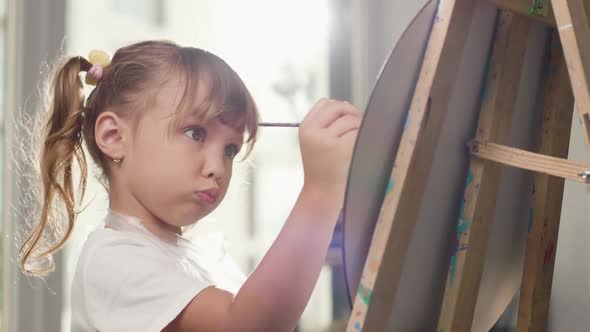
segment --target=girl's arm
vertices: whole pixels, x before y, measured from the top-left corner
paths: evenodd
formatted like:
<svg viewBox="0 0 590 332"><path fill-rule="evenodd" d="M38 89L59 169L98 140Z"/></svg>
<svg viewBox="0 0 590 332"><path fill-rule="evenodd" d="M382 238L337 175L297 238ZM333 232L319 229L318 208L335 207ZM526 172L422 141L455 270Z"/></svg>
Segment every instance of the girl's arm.
<svg viewBox="0 0 590 332"><path fill-rule="evenodd" d="M304 185L289 217L275 241L256 269L249 277L236 295L213 287L208 288L199 293L176 319L164 331L185 332L202 331L213 332L262 331L267 332L293 331L310 297L324 262L344 195L346 179L353 147L360 122L360 113L349 104L321 99L312 109L300 127L300 142L305 176Z"/></svg>
<svg viewBox="0 0 590 332"><path fill-rule="evenodd" d="M301 192L289 217L270 249L235 297L230 293L213 287L203 290L165 331L209 331L213 332L246 331L293 331L310 297L324 262L340 206L334 199L324 196L319 190L304 187Z"/></svg>

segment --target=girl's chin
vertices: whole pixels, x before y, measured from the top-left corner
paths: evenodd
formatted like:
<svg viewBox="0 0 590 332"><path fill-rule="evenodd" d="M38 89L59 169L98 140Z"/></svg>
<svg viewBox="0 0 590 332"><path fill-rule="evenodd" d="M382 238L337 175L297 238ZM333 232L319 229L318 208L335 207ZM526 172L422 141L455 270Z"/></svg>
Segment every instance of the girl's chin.
<svg viewBox="0 0 590 332"><path fill-rule="evenodd" d="M200 220L204 218L209 215L212 211L206 210L208 211L204 211L201 207L197 209L192 211L181 218L178 218L176 222L175 221L176 226L181 227L185 227L190 226L195 224Z"/></svg>

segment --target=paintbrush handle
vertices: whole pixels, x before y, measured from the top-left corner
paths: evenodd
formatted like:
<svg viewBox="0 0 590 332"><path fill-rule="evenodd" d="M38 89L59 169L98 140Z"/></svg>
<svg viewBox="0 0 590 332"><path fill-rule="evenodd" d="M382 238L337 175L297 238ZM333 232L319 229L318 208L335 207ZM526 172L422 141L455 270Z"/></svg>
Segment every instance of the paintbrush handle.
<svg viewBox="0 0 590 332"><path fill-rule="evenodd" d="M261 126L272 127L299 127L300 124L298 123L260 123L257 125Z"/></svg>

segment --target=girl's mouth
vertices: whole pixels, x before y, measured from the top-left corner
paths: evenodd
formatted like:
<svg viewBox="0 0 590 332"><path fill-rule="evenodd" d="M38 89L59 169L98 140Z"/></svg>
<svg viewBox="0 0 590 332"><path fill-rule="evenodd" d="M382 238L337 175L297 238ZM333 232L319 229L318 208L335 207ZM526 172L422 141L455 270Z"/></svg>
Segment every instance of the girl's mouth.
<svg viewBox="0 0 590 332"><path fill-rule="evenodd" d="M213 204L217 201L218 197L218 195L217 190L207 190L203 191L198 191L196 194L199 200L209 204Z"/></svg>

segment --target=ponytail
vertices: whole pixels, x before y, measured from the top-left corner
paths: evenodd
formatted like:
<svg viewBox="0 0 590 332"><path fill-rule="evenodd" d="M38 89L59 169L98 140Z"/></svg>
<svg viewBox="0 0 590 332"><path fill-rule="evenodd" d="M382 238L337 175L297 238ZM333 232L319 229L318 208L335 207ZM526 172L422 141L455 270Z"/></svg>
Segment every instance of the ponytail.
<svg viewBox="0 0 590 332"><path fill-rule="evenodd" d="M82 91L83 86L79 76L80 71L88 71L93 64L81 57L72 57L57 67L49 88L51 97L48 110L48 116L41 135L41 150L39 166L40 173L42 202L39 220L28 234L22 244L19 251L20 265L24 273L31 275L44 275L54 270L52 254L63 246L72 232L76 215L76 203L72 171L75 159L80 169L80 202L85 193L88 169L83 147L83 137L82 132L85 120L84 97ZM66 215L67 225L61 225L57 216L59 208L63 208Z"/></svg>

